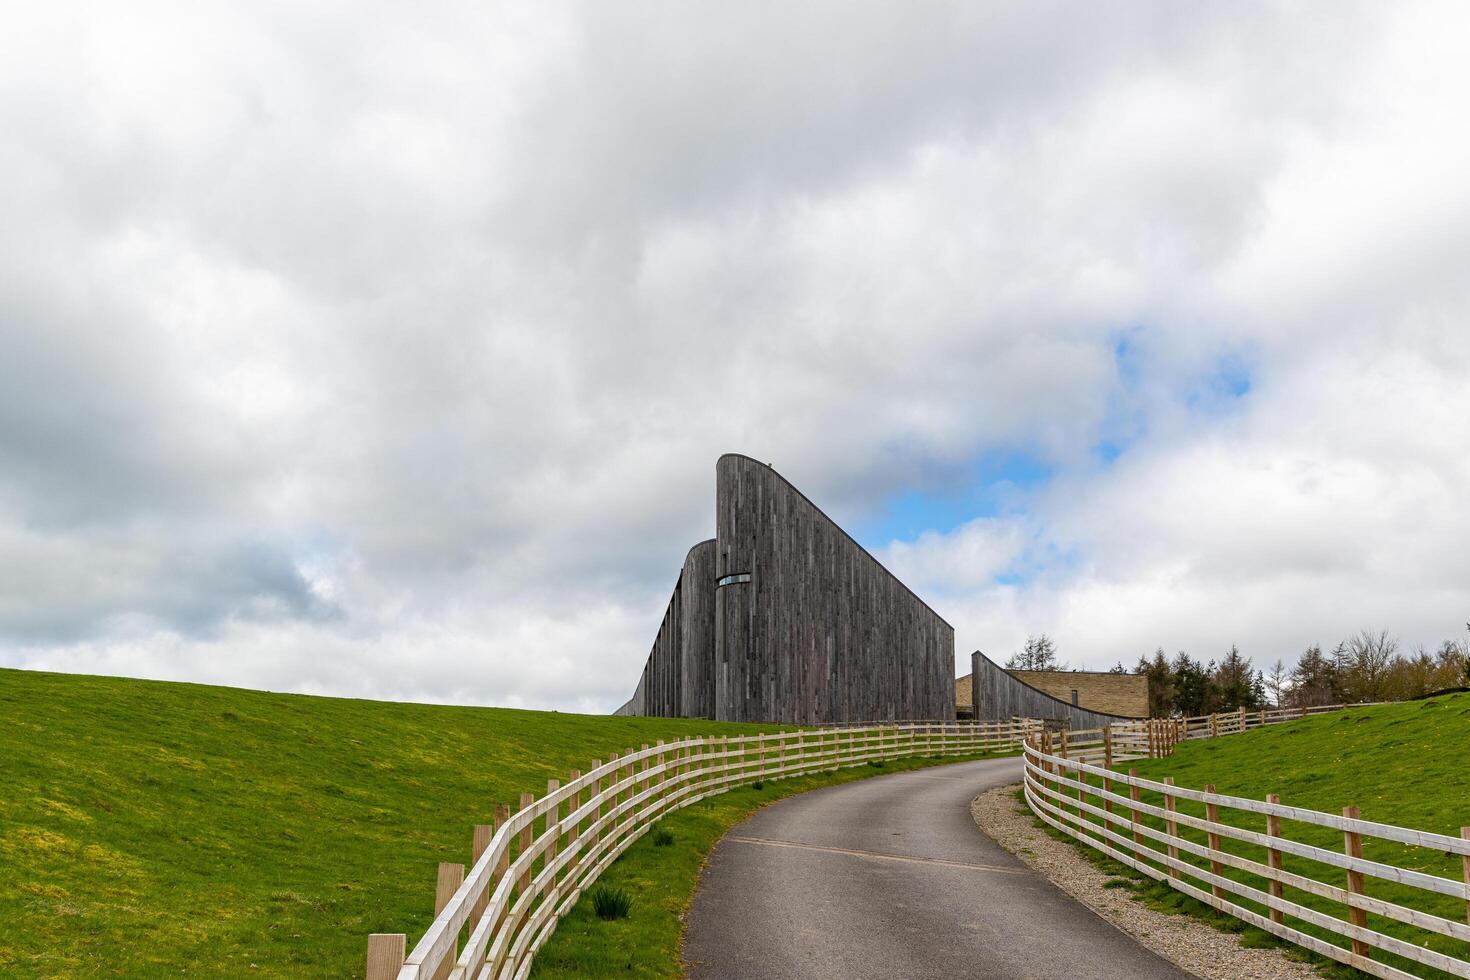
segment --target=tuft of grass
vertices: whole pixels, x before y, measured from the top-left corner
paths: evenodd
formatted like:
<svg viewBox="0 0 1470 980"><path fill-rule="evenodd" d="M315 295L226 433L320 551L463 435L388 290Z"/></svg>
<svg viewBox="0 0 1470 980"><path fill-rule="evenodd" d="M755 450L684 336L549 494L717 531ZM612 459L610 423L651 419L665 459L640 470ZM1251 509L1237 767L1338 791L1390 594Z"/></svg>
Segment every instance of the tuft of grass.
<svg viewBox="0 0 1470 980"><path fill-rule="evenodd" d="M751 785L752 790L760 791L765 788L765 782L762 780L756 780Z"/></svg>
<svg viewBox="0 0 1470 980"><path fill-rule="evenodd" d="M652 836L652 842L654 847L666 847L671 846L674 842L674 836L669 830L662 828L655 830Z"/></svg>
<svg viewBox="0 0 1470 980"><path fill-rule="evenodd" d="M590 891L589 898L593 909L598 918L607 921L626 919L631 911L633 904L632 896L623 888L612 888L599 884Z"/></svg>

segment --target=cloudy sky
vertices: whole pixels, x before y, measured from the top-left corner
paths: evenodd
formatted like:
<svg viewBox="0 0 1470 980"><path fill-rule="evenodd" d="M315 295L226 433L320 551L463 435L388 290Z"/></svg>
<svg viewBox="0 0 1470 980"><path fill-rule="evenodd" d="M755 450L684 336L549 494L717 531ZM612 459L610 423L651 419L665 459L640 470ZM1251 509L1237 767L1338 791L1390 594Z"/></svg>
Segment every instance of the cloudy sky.
<svg viewBox="0 0 1470 980"><path fill-rule="evenodd" d="M0 664L359 696L608 711L630 694L688 545L712 534L714 460L728 450L771 461L955 624L959 650L1004 655L1046 630L1072 665L1100 668L1164 647L1213 658L1235 643L1259 665L1368 626L1429 646L1465 634L1470 588L1470 16L1463 4L905 3L271 3L83 4L7 3L0 30Z"/></svg>

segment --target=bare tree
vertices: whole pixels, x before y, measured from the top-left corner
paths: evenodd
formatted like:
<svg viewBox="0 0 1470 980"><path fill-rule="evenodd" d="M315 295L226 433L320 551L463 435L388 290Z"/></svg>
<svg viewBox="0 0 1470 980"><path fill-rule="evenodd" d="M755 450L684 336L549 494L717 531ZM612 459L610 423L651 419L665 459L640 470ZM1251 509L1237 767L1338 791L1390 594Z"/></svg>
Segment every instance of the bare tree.
<svg viewBox="0 0 1470 980"><path fill-rule="evenodd" d="M1033 670L1050 670L1059 671L1067 669L1066 665L1058 660L1053 641L1044 633L1028 638L1023 650L1012 655L1005 663L1007 669Z"/></svg>
<svg viewBox="0 0 1470 980"><path fill-rule="evenodd" d="M1270 694L1273 705L1277 708L1283 707L1284 695L1287 689L1290 674L1285 667L1282 660L1278 657L1266 675L1265 684Z"/></svg>
<svg viewBox="0 0 1470 980"><path fill-rule="evenodd" d="M1388 693L1387 689L1390 671L1397 649L1398 641L1382 631L1375 633L1367 628L1346 641L1347 665L1347 687L1352 700L1356 702L1384 700Z"/></svg>

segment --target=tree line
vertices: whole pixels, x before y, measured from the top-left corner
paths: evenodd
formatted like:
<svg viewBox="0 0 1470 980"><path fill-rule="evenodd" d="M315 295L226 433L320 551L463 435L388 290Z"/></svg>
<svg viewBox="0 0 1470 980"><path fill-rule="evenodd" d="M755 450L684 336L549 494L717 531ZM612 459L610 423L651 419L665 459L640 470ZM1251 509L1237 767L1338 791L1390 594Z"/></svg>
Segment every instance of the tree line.
<svg viewBox="0 0 1470 980"><path fill-rule="evenodd" d="M1287 669L1279 658L1263 672L1234 646L1217 662L1201 663L1182 650L1170 659L1160 647L1151 657L1141 657L1133 672L1148 677L1151 716L1192 716L1245 709L1294 707L1301 708L1334 704L1406 700L1443 690L1470 687L1470 649L1464 641L1446 640L1434 654L1420 646L1407 654L1399 650L1398 641L1386 633L1364 630L1338 643L1329 653L1316 644L1303 651L1294 667ZM1120 663L1114 672L1124 672Z"/></svg>
<svg viewBox="0 0 1470 980"><path fill-rule="evenodd" d="M1220 660L1198 661L1182 650L1169 658L1161 648L1139 660L1132 673L1148 677L1150 717L1188 716L1272 707L1310 707L1333 704L1405 700L1444 690L1470 687L1470 644L1460 640L1445 640L1433 654L1420 645L1410 652L1400 651L1398 640L1383 632L1363 629L1326 652L1317 644L1307 648L1289 670L1280 658L1262 671L1234 645ZM1024 648L1006 660L1009 669L1066 670L1051 639L1043 634L1028 638ZM1110 672L1128 673L1120 661Z"/></svg>

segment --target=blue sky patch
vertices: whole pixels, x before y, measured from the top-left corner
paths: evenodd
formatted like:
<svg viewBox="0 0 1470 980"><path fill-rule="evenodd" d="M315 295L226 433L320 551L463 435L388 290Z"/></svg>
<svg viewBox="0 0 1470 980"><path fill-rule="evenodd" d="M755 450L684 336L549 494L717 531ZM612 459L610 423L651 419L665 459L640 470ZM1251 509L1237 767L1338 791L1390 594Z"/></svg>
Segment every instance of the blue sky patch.
<svg viewBox="0 0 1470 980"><path fill-rule="evenodd" d="M1037 456L1020 451L999 451L985 454L967 469L963 477L932 489L907 491L892 498L885 504L881 513L856 525L853 536L867 547L876 550L895 540L912 541L925 531L946 533L974 519L1016 511L1018 494L1044 486L1053 477L1054 469Z"/></svg>

